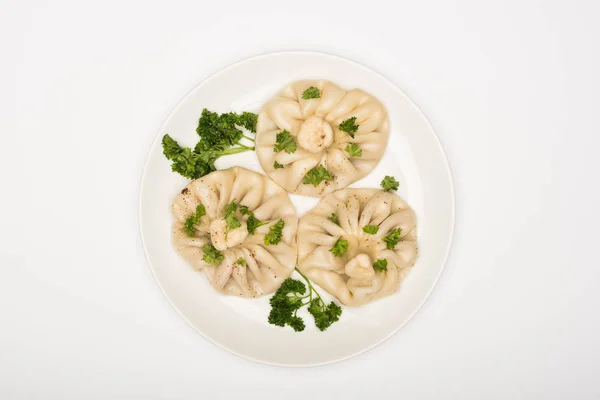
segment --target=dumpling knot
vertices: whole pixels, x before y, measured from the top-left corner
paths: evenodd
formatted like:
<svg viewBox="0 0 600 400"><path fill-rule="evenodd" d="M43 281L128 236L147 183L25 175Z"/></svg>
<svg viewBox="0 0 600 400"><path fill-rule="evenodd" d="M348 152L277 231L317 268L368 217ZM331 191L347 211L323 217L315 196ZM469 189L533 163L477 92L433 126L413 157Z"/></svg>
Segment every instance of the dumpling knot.
<svg viewBox="0 0 600 400"><path fill-rule="evenodd" d="M211 222L210 227L210 238L213 245L216 249L221 251L241 245L245 240L248 235L247 225L245 221L240 221L241 226L233 229L228 229L226 221L223 219L218 219Z"/></svg>
<svg viewBox="0 0 600 400"><path fill-rule="evenodd" d="M319 153L331 145L333 141L333 131L329 123L325 120L318 116L313 115L305 120L300 126L297 137L299 146L312 153Z"/></svg>

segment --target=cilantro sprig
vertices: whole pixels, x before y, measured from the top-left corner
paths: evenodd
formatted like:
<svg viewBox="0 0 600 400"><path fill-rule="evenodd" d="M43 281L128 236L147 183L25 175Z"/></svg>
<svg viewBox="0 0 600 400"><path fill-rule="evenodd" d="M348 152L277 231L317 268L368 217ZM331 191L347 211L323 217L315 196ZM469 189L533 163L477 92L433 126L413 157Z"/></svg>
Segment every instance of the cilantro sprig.
<svg viewBox="0 0 600 400"><path fill-rule="evenodd" d="M245 112L239 114L232 112L220 114L204 109L198 123L197 132L200 138L193 150L187 147L182 147L167 134L163 136L162 141L163 153L168 160L172 161L172 170L189 179L196 179L216 170L215 162L219 157L255 150L254 146L249 146L242 143L242 138L254 142L253 138L244 134L240 127L244 128L251 132L256 132L257 114Z"/></svg>
<svg viewBox="0 0 600 400"><path fill-rule="evenodd" d="M285 166L281 164L276 161L274 161L274 169L283 169L284 167Z"/></svg>
<svg viewBox="0 0 600 400"><path fill-rule="evenodd" d="M202 216L206 215L205 206L201 204L196 207L195 213L188 217L185 221L183 229L189 237L194 237L196 232L195 225L200 225L200 220Z"/></svg>
<svg viewBox="0 0 600 400"><path fill-rule="evenodd" d="M303 307L308 306L307 310L313 317L316 326L320 331L324 331L334 323L338 321L342 313L342 308L333 301L328 304L325 303L308 278L297 269L296 270L306 283L288 277L270 299L271 310L268 317L269 324L283 327L287 325L291 327L294 331L299 332L305 330L305 324L303 319L297 315L299 310Z"/></svg>

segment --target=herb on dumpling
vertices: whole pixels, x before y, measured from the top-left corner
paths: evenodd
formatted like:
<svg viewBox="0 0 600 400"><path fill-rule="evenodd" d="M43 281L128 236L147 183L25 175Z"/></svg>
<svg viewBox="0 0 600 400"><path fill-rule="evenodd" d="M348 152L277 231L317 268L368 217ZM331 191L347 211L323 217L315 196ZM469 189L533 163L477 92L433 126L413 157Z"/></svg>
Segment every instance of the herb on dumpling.
<svg viewBox="0 0 600 400"><path fill-rule="evenodd" d="M341 123L339 125L340 132L341 131L345 132L353 138L355 137L355 133L357 132L359 125L355 124L355 122L357 118L356 117L352 117L345 120Z"/></svg>
<svg viewBox="0 0 600 400"><path fill-rule="evenodd" d="M314 86L311 86L303 92L302 97L302 99L309 99L320 98L321 94L318 88Z"/></svg>
<svg viewBox="0 0 600 400"><path fill-rule="evenodd" d="M319 165L308 172L305 176L303 180L303 184L311 184L316 187L324 180L327 181L334 179L330 172L321 165Z"/></svg>

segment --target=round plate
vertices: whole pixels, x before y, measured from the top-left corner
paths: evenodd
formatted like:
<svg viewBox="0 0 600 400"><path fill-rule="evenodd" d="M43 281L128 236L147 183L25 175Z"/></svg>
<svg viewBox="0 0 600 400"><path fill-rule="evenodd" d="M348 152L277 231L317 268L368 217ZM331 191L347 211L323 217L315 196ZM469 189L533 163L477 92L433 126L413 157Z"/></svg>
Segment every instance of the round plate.
<svg viewBox="0 0 600 400"><path fill-rule="evenodd" d="M153 144L143 173L140 202L140 225L146 255L154 275L168 300L188 323L208 340L237 355L264 363L287 366L305 366L327 364L358 355L384 341L406 324L426 300L442 271L450 246L454 222L454 200L452 180L445 154L432 127L420 110L398 87L379 74L354 62L338 57L316 52L280 52L254 57L227 67L203 82L184 98L168 118ZM280 328L266 323L270 308L267 296L257 299L246 299L219 295L210 285L202 272L195 271L176 253L171 244L171 201L188 181L170 170L170 162L162 155L161 138L167 133L184 145L193 147L198 138L195 129L203 107L220 112L233 110L258 112L266 100L288 83L300 79L328 79L345 88L361 88L381 100L389 112L391 131L387 151L378 166L366 177L349 186L377 188L385 175L393 175L400 183L398 194L412 206L417 216L419 258L396 294L360 308L343 307L342 318L323 333L316 329L310 315L302 312L307 328L298 334L288 327ZM220 169L238 165L263 173L254 151L221 158L216 165ZM317 203L319 199L290 195L300 217Z"/></svg>

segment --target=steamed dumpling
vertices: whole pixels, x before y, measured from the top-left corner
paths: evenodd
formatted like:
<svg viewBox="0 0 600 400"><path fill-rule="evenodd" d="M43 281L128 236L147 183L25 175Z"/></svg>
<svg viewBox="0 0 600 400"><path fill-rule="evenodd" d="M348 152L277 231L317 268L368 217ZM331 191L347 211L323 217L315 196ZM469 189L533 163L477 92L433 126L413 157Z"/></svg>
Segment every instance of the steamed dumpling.
<svg viewBox="0 0 600 400"><path fill-rule="evenodd" d="M298 234L298 262L300 271L344 304L350 306L358 306L393 293L399 288L400 283L417 259L416 220L414 212L406 203L393 193L375 189L345 189L327 195L307 214L300 219ZM340 248L338 240L347 241L346 251L342 254L332 251L334 247Z"/></svg>
<svg viewBox="0 0 600 400"><path fill-rule="evenodd" d="M178 253L195 268L204 272L212 286L223 294L247 297L258 297L275 291L285 279L289 277L295 268L297 257L296 236L298 221L295 209L285 191L267 177L240 167L216 171L189 183L173 201L172 208L174 219L172 230L174 246ZM279 243L265 244L265 236L270 235L272 227L277 228L276 223L283 224ZM198 206L204 206L205 213L192 228L193 237L188 234L190 227L185 225L186 220L198 211ZM229 228L225 219L226 215L236 220L239 227ZM227 213L226 206L234 204L235 211Z"/></svg>
<svg viewBox="0 0 600 400"><path fill-rule="evenodd" d="M258 117L256 141L256 152L263 169L271 178L289 192L310 196L319 197L345 187L371 172L382 157L386 148L389 134L389 124L386 110L376 98L359 89L345 90L330 81L320 80L318 81L299 81L289 84L264 106ZM292 136L294 143L286 148L274 150L277 143L277 135L283 132ZM325 179L320 181L314 180L304 183L305 176L316 167ZM302 94L308 90L316 93L321 97L304 99Z"/></svg>

